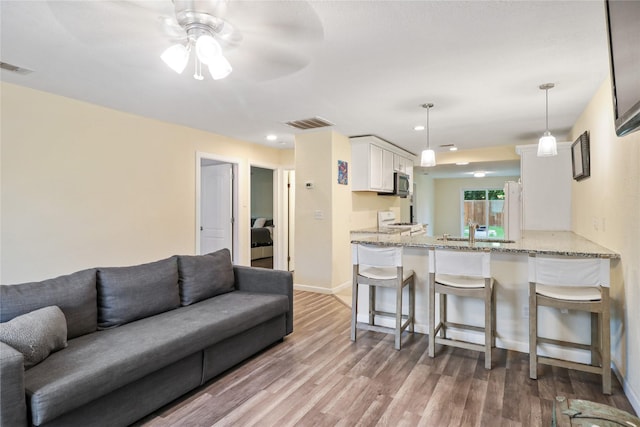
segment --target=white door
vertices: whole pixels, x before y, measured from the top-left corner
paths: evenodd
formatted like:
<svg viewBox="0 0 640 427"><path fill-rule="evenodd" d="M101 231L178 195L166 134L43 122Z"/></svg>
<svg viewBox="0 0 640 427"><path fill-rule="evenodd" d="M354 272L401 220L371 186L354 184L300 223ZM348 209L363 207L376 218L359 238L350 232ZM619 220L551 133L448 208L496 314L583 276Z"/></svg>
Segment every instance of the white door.
<svg viewBox="0 0 640 427"><path fill-rule="evenodd" d="M295 219L295 171L289 171L288 176L288 247L288 271L294 271L295 265L294 253Z"/></svg>
<svg viewBox="0 0 640 427"><path fill-rule="evenodd" d="M223 248L228 248L233 255L233 230L232 187L232 164L224 164L202 165L201 170L201 215L200 248L202 254L210 253Z"/></svg>

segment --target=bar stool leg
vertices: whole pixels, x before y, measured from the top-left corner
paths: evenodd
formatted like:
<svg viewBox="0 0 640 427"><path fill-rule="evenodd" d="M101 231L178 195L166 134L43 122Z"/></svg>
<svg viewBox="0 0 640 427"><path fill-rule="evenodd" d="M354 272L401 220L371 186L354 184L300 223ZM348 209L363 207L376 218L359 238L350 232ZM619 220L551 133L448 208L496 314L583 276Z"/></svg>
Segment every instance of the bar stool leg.
<svg viewBox="0 0 640 427"><path fill-rule="evenodd" d="M491 290L492 300L491 304L492 314L492 325L491 338L492 336L491 345L492 347L496 347L497 324L496 317L496 295L497 293L495 289L495 282L492 282Z"/></svg>
<svg viewBox="0 0 640 427"><path fill-rule="evenodd" d="M395 327L395 350L401 350L402 316L402 295L403 291L402 282L402 276L400 275L398 279L400 283L398 285L396 291L396 304Z"/></svg>
<svg viewBox="0 0 640 427"><path fill-rule="evenodd" d="M446 321L447 317L447 295L443 293L440 293L440 305L439 309L440 313L440 326L441 324L440 333L441 338L447 338L446 332L447 333Z"/></svg>
<svg viewBox="0 0 640 427"><path fill-rule="evenodd" d="M485 279L485 296L484 301L485 305L484 309L485 315L485 369L491 369L492 365L491 359L492 343L492 337L493 333L492 329L493 321L493 311L491 307L492 297L492 291L491 286L490 279Z"/></svg>
<svg viewBox="0 0 640 427"><path fill-rule="evenodd" d="M530 379L537 379L537 307L536 296L535 283L530 282L529 287L529 345L530 367Z"/></svg>
<svg viewBox="0 0 640 427"><path fill-rule="evenodd" d="M603 394L611 394L611 365L610 342L610 312L609 289L608 287L601 287L602 302L601 325L600 337L601 347L601 360L603 371L602 375L603 387Z"/></svg>
<svg viewBox="0 0 640 427"><path fill-rule="evenodd" d="M358 283L357 279L358 271L357 266L354 266L353 269L352 292L352 307L351 330L351 341L356 341L356 334L357 312L358 290Z"/></svg>
<svg viewBox="0 0 640 427"><path fill-rule="evenodd" d="M376 298L376 287L372 285L369 285L369 323L370 325L374 325L375 321L375 313L374 315L375 310L376 302L375 304Z"/></svg>
<svg viewBox="0 0 640 427"><path fill-rule="evenodd" d="M429 273L429 281L428 285L429 293L428 309L429 313L428 352L429 357L433 358L435 354L435 273Z"/></svg>
<svg viewBox="0 0 640 427"><path fill-rule="evenodd" d="M415 320L415 277L416 276L412 277L408 287L409 297L409 317L410 315L409 331L414 334Z"/></svg>

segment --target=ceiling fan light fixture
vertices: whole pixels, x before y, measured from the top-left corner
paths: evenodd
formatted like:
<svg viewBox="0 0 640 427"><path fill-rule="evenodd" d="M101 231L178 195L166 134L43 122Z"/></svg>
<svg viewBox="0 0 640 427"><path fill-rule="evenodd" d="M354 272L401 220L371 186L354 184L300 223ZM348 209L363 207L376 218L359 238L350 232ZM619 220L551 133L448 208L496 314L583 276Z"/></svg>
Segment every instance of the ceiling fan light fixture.
<svg viewBox="0 0 640 427"><path fill-rule="evenodd" d="M214 80L219 80L224 78L228 76L232 71L232 67L228 60L222 55L220 55L213 59L208 65L210 74Z"/></svg>
<svg viewBox="0 0 640 427"><path fill-rule="evenodd" d="M219 57L222 55L222 50L219 43L210 35L205 34L198 37L195 44L195 48L196 54L199 60L204 64L209 65Z"/></svg>
<svg viewBox="0 0 640 427"><path fill-rule="evenodd" d="M184 71L188 62L189 56L189 50L184 45L180 44L175 44L166 49L161 55L161 59L172 69L177 73L180 74Z"/></svg>

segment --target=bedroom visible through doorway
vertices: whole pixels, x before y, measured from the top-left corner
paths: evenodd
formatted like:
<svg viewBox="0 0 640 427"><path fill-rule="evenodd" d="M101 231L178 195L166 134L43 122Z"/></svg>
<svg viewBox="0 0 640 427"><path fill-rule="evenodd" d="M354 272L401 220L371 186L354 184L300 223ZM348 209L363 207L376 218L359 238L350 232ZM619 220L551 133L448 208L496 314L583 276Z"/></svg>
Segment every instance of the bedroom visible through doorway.
<svg viewBox="0 0 640 427"><path fill-rule="evenodd" d="M251 166L251 260L251 266L274 269L274 242L275 238L274 227L274 170L255 166Z"/></svg>

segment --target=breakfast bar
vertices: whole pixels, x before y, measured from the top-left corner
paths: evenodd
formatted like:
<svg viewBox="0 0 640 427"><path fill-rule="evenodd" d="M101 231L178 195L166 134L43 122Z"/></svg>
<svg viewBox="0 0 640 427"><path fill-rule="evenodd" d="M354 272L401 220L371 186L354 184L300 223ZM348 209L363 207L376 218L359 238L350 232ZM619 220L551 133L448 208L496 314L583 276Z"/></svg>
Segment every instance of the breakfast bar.
<svg viewBox="0 0 640 427"><path fill-rule="evenodd" d="M416 293L415 331L426 334L428 329L428 249L440 248L470 251L491 251L491 274L495 280L497 326L496 324L497 347L528 353L528 259L530 254L604 258L610 261L610 268L612 272L616 269L620 258L618 253L594 243L572 232L562 231L524 231L520 239L513 241L493 239L478 239L472 244L467 239L440 236L412 235L401 235L397 233L352 233L352 244L358 243L382 246L402 246L404 250L404 266L415 271ZM550 338L590 343L590 317L588 313L565 311L544 307L539 312L539 332ZM458 301L452 296L448 311L449 315L462 323L482 325L483 319L483 302L463 298ZM562 350L550 347L542 350L552 357L560 357L579 362L589 362L589 352L578 350ZM358 296L358 321L366 321L368 308L367 292L364 285ZM390 311L395 309L395 300L391 291L385 296L381 291L378 295L378 309ZM451 336L480 343L484 336L472 332L452 331Z"/></svg>

